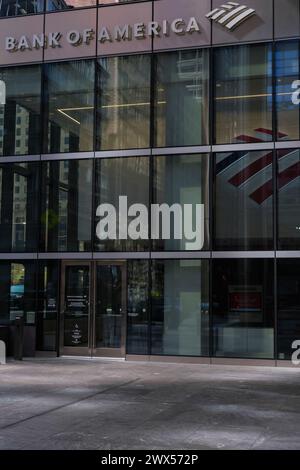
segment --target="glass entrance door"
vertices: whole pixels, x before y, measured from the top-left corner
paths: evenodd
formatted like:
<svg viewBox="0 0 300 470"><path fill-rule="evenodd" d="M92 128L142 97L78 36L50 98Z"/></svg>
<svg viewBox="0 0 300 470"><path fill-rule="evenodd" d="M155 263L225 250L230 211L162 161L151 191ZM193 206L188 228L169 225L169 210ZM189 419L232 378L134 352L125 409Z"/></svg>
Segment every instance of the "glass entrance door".
<svg viewBox="0 0 300 470"><path fill-rule="evenodd" d="M60 354L69 355L102 356L121 357L125 355L126 316L126 266L124 262L115 261L111 263L99 261L63 261L62 266L61 295L61 323Z"/></svg>
<svg viewBox="0 0 300 470"><path fill-rule="evenodd" d="M90 340L91 318L91 262L63 262L62 269L61 296L61 344L60 353L70 355L91 355Z"/></svg>

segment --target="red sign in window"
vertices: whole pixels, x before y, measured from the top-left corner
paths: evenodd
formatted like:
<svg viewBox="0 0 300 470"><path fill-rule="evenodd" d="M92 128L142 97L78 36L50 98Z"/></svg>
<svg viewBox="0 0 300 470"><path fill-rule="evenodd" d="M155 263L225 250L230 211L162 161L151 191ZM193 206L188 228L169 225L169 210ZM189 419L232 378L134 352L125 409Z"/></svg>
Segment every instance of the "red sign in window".
<svg viewBox="0 0 300 470"><path fill-rule="evenodd" d="M229 302L230 310L261 310L262 306L262 300L260 292L231 292L229 295Z"/></svg>

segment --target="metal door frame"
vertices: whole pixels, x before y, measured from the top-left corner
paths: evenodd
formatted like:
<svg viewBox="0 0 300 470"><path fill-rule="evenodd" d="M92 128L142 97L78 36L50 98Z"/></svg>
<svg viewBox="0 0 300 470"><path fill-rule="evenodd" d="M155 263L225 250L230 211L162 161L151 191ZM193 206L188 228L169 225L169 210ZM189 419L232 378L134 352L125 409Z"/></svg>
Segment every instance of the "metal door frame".
<svg viewBox="0 0 300 470"><path fill-rule="evenodd" d="M126 350L127 308L127 276L126 261L116 260L62 260L61 267L60 313L59 320L60 334L59 355L95 357L112 357L125 358ZM122 309L121 332L121 348L96 348L96 333L95 329L96 321L96 313L95 309L96 303L96 291L97 281L96 270L98 265L107 266L121 266L122 288L121 297ZM88 347L72 347L64 346L64 323L65 301L66 275L66 268L69 266L88 266L90 283L89 287L88 332Z"/></svg>

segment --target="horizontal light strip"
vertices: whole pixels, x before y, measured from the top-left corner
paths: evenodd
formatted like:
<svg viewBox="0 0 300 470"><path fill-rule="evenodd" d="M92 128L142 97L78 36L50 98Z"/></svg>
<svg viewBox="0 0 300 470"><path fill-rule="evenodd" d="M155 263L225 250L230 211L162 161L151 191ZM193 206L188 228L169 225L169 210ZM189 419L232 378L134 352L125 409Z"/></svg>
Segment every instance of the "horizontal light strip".
<svg viewBox="0 0 300 470"><path fill-rule="evenodd" d="M150 102L141 102L137 103L126 103L120 104L104 105L100 107L102 108L117 108L142 106L150 106ZM94 107L92 106L84 106L80 107L76 107L62 108L58 108L58 111L63 111L63 112L67 111L90 110L94 109ZM168 102L164 101L158 101L157 104L165 104Z"/></svg>
<svg viewBox="0 0 300 470"><path fill-rule="evenodd" d="M267 97L272 97L272 93L268 93L270 94L266 94L248 95L231 96L225 97L216 97L215 100L223 100L242 99L252 98ZM291 95L294 93L292 92L283 92L281 93L276 93L276 96L286 96Z"/></svg>
<svg viewBox="0 0 300 470"><path fill-rule="evenodd" d="M87 110L91 110L95 108L91 106L87 106L85 107L79 107L61 108L57 108L58 113L59 112L74 122L79 125L81 124L80 121L69 115L66 111L74 111ZM101 106L101 108L106 109L118 108L139 107L146 106L150 106L150 102L144 102L140 103L133 103L121 104L107 105ZM163 105L168 103L165 101L160 101L156 103L159 105Z"/></svg>
<svg viewBox="0 0 300 470"><path fill-rule="evenodd" d="M77 107L61 108L57 108L58 113L59 112L80 126L80 121L79 121L65 112L68 111L92 110L95 108L92 106L88 106L84 107ZM215 100L217 101L221 101L239 99L248 99L266 97L272 97L271 93L267 94L245 95L234 96L216 97ZM120 104L104 105L100 107L104 109L122 108L135 107L150 106L150 102L142 102L140 103L130 103ZM280 93L277 93L276 96L285 96L292 95L294 92L284 92ZM156 105L163 105L167 104L167 101L158 101Z"/></svg>
<svg viewBox="0 0 300 470"><path fill-rule="evenodd" d="M103 109L118 108L134 107L145 106L150 106L150 102L145 102L143 103L135 103L121 104L105 105L101 106ZM158 101L157 104L159 105L163 104L167 104L167 102L165 101Z"/></svg>
<svg viewBox="0 0 300 470"><path fill-rule="evenodd" d="M272 94L258 94L256 95L245 95L235 96L221 97L217 97L214 99L219 100L225 100L242 99L253 98L268 97L272 97Z"/></svg>

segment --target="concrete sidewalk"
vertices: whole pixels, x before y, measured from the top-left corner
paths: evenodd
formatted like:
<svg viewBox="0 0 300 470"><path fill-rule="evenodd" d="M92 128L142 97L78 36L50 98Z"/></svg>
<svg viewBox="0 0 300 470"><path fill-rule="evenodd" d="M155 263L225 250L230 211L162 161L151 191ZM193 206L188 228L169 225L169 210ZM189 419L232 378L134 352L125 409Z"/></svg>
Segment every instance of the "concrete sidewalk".
<svg viewBox="0 0 300 470"><path fill-rule="evenodd" d="M0 449L300 449L300 369L257 367L189 365L157 363L123 362L104 360L78 360L58 358L54 359L26 360L20 363L12 362L0 367Z"/></svg>

